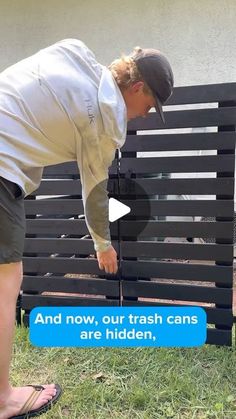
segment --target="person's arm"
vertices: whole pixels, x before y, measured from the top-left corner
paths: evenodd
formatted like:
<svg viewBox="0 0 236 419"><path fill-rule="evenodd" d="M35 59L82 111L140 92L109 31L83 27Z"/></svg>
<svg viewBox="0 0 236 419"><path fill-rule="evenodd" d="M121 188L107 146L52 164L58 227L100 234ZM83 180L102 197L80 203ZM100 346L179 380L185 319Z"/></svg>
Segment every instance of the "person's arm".
<svg viewBox="0 0 236 419"><path fill-rule="evenodd" d="M109 224L109 204L107 188L108 173L108 169L114 157L116 148L114 143L110 140L101 141L100 143L90 141L86 142L81 141L78 147L77 154L77 158L80 174L82 186L82 194L85 212L85 218L87 226L93 240L100 270L103 269L108 273L116 273L117 269L117 254L111 243Z"/></svg>

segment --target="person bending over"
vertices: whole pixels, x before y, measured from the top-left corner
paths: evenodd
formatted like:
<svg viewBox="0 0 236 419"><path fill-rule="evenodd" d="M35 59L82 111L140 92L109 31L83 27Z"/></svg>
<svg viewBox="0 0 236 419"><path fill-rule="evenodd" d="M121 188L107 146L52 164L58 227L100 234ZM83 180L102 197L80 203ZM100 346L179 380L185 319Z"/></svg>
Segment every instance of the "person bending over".
<svg viewBox="0 0 236 419"><path fill-rule="evenodd" d="M164 121L162 107L173 91L173 75L170 64L163 54L157 50L136 48L129 56L124 56L112 62L108 68L97 62L94 55L83 42L75 39L66 39L46 48L8 68L0 74L0 279L0 419L31 417L45 412L60 397L61 389L58 384L14 387L10 384L9 372L14 332L16 301L19 294L22 280L22 259L25 231L24 197L39 187L44 167L70 161L77 161L82 185L82 195L87 226L93 240L99 267L107 273L113 274L117 272L117 254L111 243L108 216L108 198L107 189L108 169L114 158L116 150L124 144L126 138L127 120L138 117L145 117L154 106ZM99 185L94 196L92 191Z"/></svg>

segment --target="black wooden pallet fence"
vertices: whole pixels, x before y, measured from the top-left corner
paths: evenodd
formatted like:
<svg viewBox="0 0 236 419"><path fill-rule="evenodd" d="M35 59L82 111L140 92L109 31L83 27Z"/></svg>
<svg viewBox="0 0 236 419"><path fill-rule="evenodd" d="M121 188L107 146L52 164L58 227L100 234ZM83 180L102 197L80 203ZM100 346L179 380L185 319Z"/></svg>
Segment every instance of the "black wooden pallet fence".
<svg viewBox="0 0 236 419"><path fill-rule="evenodd" d="M236 83L175 88L174 93L166 108L166 125L162 124L156 113L150 113L147 118L130 121L127 141L111 167L109 185L110 195L132 207L131 214L111 225L113 243L119 255L120 267L117 276L105 275L100 271L94 258L93 244L82 216L84 212L81 197L81 186L75 162L50 167L45 169L42 183L37 191L25 201L27 220L27 235L25 240L24 275L20 307L25 311L24 321L27 325L29 313L34 306L126 305L203 305L207 314L208 323L207 344L231 345L233 321L232 305L233 277L233 236L235 141L236 109L234 99L236 95ZM151 156L137 155L138 152L159 152ZM205 154L193 155L202 150ZM170 152L176 152L176 156L170 156ZM184 195L190 199L178 199ZM215 176L209 178L206 173ZM209 154L214 149L215 155Z"/></svg>

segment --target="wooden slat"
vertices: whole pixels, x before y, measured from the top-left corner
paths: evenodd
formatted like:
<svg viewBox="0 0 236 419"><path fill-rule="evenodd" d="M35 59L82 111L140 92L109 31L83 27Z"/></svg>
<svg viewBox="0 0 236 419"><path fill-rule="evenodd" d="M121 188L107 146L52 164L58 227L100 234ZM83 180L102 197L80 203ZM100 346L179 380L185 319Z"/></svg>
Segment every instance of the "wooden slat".
<svg viewBox="0 0 236 419"><path fill-rule="evenodd" d="M155 194L166 194L164 195L173 194L178 195L182 194L195 195L215 195L220 194L233 196L234 190L234 178L226 177L228 178L185 178L179 179L173 178L169 179L163 178L158 178L159 174L154 173L142 178L140 177L135 178L135 183L132 184L132 189L129 185L128 195L139 194L143 189L147 195ZM77 190L73 189L72 187L75 181L62 181L55 181L56 188L55 191L51 188L41 189L39 195L47 192L66 195L66 193L71 192L70 196L74 194L75 196ZM119 197L127 194L127 179L121 177L118 184L118 179L109 179L108 187L108 191L111 196L119 195ZM54 181L45 181L41 184L46 184ZM71 182L67 185L66 183ZM63 182L65 182L64 187Z"/></svg>
<svg viewBox="0 0 236 419"><path fill-rule="evenodd" d="M120 219L120 233L123 238L128 237L165 237L191 237L212 238L233 240L233 230L234 226L232 222L182 222L149 221L145 226L143 221L137 221L127 220L127 221Z"/></svg>
<svg viewBox="0 0 236 419"><path fill-rule="evenodd" d="M92 275L105 275L111 277L109 274L105 274L105 272L100 270L98 266L97 260L93 259L75 258L69 258L57 257L53 258L47 257L24 257L23 259L24 273L30 272L43 273L62 273L64 274L69 273L78 274L80 273ZM114 275L112 275L112 279L114 279Z"/></svg>
<svg viewBox="0 0 236 419"><path fill-rule="evenodd" d="M122 276L127 278L132 277L157 278L180 280L210 282L222 282L228 287L232 287L232 282L233 266L204 265L198 264L173 263L163 262L137 261L128 261L124 260L122 264Z"/></svg>
<svg viewBox="0 0 236 419"><path fill-rule="evenodd" d="M52 179L54 180L47 179L43 179L39 187L36 191L32 192L31 196L44 195L57 195L74 196L74 195L78 196L82 196L82 188L80 179ZM115 178L109 178L108 185L108 190L111 194L117 190L117 186L118 180Z"/></svg>
<svg viewBox="0 0 236 419"><path fill-rule="evenodd" d="M145 228L144 221L120 220L121 237L137 236L137 232L139 232L139 236L144 237L206 237L224 238L230 240L233 238L233 222L172 222L152 221L148 221ZM68 234L71 235L85 235L89 233L83 220L45 219L27 219L26 230L27 234L54 235ZM117 223L111 223L111 234L117 234Z"/></svg>
<svg viewBox="0 0 236 419"><path fill-rule="evenodd" d="M235 101L236 93L236 83L224 83L203 85L175 87L172 95L167 103L168 105L187 104L207 103L216 102L231 101Z"/></svg>
<svg viewBox="0 0 236 419"><path fill-rule="evenodd" d="M160 200L148 199L148 206L150 206L150 215L172 215L179 216L183 215L187 216L191 215L200 216L208 216L229 217L233 217L234 203L233 201L222 200L218 201L214 200L180 200ZM54 200L47 199L43 200L30 200L25 203L26 214L55 215L73 215L84 214L83 204L81 200L64 200L56 199ZM123 200L122 202L130 207L132 215L149 215L144 211L147 211L147 200Z"/></svg>
<svg viewBox="0 0 236 419"><path fill-rule="evenodd" d="M229 217L233 217L234 213L234 200L224 200L160 200L155 199L143 200L129 200L123 199L122 203L130 207L131 209L130 215L135 216L196 216ZM151 214L147 214L147 206L150 213Z"/></svg>
<svg viewBox="0 0 236 419"><path fill-rule="evenodd" d="M216 194L233 195L234 179L232 178L204 178L198 179L194 178L188 179L158 179L157 177L153 179L145 178L144 179L140 178L135 179L136 184L130 192L131 195L134 194L142 188L149 194L184 194L193 195ZM31 194L31 196L44 195L67 195L71 196L76 195L81 195L81 186L80 181L72 180L43 180L39 188ZM118 193L118 181L114 179L110 179L109 182L113 184L108 190L113 193ZM127 180L120 178L120 194L127 193ZM26 198L25 202L27 206L29 201Z"/></svg>
<svg viewBox="0 0 236 419"><path fill-rule="evenodd" d="M44 296L36 295L28 295L22 294L22 310L30 310L35 307L48 306L119 306L119 300L115 299L97 298L90 298L66 296L65 297L59 296L52 296L42 295Z"/></svg>
<svg viewBox="0 0 236 419"><path fill-rule="evenodd" d="M49 236L54 234L59 235L64 234L77 235L81 236L89 234L84 220L74 220L54 219L26 219L26 234L36 234L45 235Z"/></svg>
<svg viewBox="0 0 236 419"><path fill-rule="evenodd" d="M232 329L228 330L218 329L214 329L211 328L207 329L207 339L206 343L209 344L220 345L231 346L232 344Z"/></svg>
<svg viewBox="0 0 236 419"><path fill-rule="evenodd" d="M232 196L234 193L234 178L204 178L198 179L194 178L182 179L160 179L156 178L152 179L144 178L136 178L132 190L129 191L129 195L140 193L141 188L145 191L147 195L155 194L174 195L179 195L183 194L192 195L227 195ZM127 194L127 181L128 180L121 178L119 182L120 186L120 197Z"/></svg>
<svg viewBox="0 0 236 419"><path fill-rule="evenodd" d="M232 262L233 254L233 245L213 244L205 244L183 243L165 243L142 241L138 242L126 241L121 243L121 249L122 257L142 257L176 259L205 260L223 260L226 262Z"/></svg>
<svg viewBox="0 0 236 419"><path fill-rule="evenodd" d="M154 282L138 281L129 281L125 280L127 281L122 281L122 293L124 298L131 297L153 298L174 300L187 301L201 302L206 303L212 303L231 306L232 298L232 289L212 287L196 286L192 285L166 284Z"/></svg>
<svg viewBox="0 0 236 419"><path fill-rule="evenodd" d="M187 156L183 157L182 156L176 157L154 157L132 158L125 158L121 159L120 166L121 173L124 174L128 172L133 173L174 173L219 172L234 172L234 155L221 155L219 156L197 156L191 157Z"/></svg>
<svg viewBox="0 0 236 419"><path fill-rule="evenodd" d="M92 239L82 239L82 240L74 238L26 238L25 240L24 253L45 253L56 254L54 253L63 254L85 254L89 255L95 252L93 243ZM118 243L114 240L113 245L115 249L118 249Z"/></svg>
<svg viewBox="0 0 236 419"><path fill-rule="evenodd" d="M183 243L162 243L154 241L121 241L121 251L123 257L149 257L181 259L204 260L218 260L222 259L226 262L231 262L233 257L233 246L225 244L205 244ZM81 240L70 238L60 238L56 239L48 238L26 238L24 250L26 254L29 253L36 253L81 254L94 254L94 247L92 239L85 239ZM118 242L113 241L113 246L118 253Z"/></svg>
<svg viewBox="0 0 236 419"><path fill-rule="evenodd" d="M32 200L25 201L25 210L27 215L32 214L50 215L48 214L56 215L75 215L84 214L84 209L82 200L76 199L52 199L46 198L48 199Z"/></svg>
<svg viewBox="0 0 236 419"><path fill-rule="evenodd" d="M236 107L228 107L226 108L215 108L201 109L187 110L171 111L165 112L165 124L160 122L160 116L155 112L149 113L146 118L137 118L129 122L128 130L132 131L143 130L168 129L185 128L214 127L221 126L236 125Z"/></svg>
<svg viewBox="0 0 236 419"><path fill-rule="evenodd" d="M128 134L126 141L121 150L122 154L124 152L157 151L171 151L194 150L234 150L235 146L236 132L217 132L215 133L188 133L174 134L136 135Z"/></svg>
<svg viewBox="0 0 236 419"><path fill-rule="evenodd" d="M22 289L25 293L33 293L37 292L40 293L46 291L50 292L54 292L86 294L103 295L108 296L119 297L120 293L118 280L105 280L97 278L96 279L82 278L55 277L51 276L50 277L42 276L24 276L23 280Z"/></svg>
<svg viewBox="0 0 236 419"><path fill-rule="evenodd" d="M210 237L210 238L214 237L220 239L222 238L232 240L233 236L233 223L228 221L224 222L183 222L179 221L175 222L168 221L164 222L160 221L149 221L143 231L138 235L145 237ZM89 234L84 220L77 220L39 219L34 220L28 219L26 225L26 234L55 235L63 234L78 235L82 235ZM121 237L137 236L137 231L140 232L140 224L142 229L145 224L141 221L128 221L120 220ZM111 234L117 234L117 223L111 223Z"/></svg>
<svg viewBox="0 0 236 419"><path fill-rule="evenodd" d="M52 235L58 235L65 234L83 236L89 234L86 224L84 220L51 219L26 219L26 234L37 234L49 236ZM117 223L111 223L111 235L117 235Z"/></svg>
<svg viewBox="0 0 236 419"><path fill-rule="evenodd" d="M136 178L134 182L138 185L132 189L129 194L134 194L142 188L144 189L147 194L176 194L201 195L218 194L231 195L233 194L234 180L233 178L210 178L166 179L158 179L154 173L154 178ZM75 180L42 180L40 187L30 196L45 195L67 195L71 196L76 195L81 195L81 185ZM120 193L122 194L127 193L127 180L120 178ZM118 185L116 180L110 179L113 185L111 191L112 193L118 192ZM29 201L26 198L25 202L27 206Z"/></svg>

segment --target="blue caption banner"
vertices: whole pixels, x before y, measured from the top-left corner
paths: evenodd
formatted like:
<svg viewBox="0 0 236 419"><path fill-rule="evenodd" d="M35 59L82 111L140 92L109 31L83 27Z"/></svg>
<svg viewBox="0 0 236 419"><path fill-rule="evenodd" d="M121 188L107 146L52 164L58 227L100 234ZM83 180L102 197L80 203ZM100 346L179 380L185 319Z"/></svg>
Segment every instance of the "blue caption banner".
<svg viewBox="0 0 236 419"><path fill-rule="evenodd" d="M33 309L30 314L30 340L33 345L41 347L194 347L203 345L206 341L206 313L201 307L186 307L38 307Z"/></svg>

